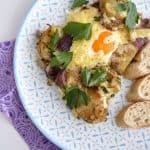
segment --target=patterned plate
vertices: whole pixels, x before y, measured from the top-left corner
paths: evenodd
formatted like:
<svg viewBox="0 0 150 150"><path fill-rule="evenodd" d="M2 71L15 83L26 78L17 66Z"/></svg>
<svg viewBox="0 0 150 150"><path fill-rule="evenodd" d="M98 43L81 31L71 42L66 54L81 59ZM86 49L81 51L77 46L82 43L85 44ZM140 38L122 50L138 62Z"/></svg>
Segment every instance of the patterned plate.
<svg viewBox="0 0 150 150"><path fill-rule="evenodd" d="M40 30L44 30L47 26L46 24L50 24L57 25L63 24L65 20L66 14L72 3L72 0L38 0L34 5L30 11L22 27L16 43L14 63L15 77L19 94L21 98L23 104L28 114L34 123L47 138L63 149L70 150L98 150L103 149L107 150L111 149L118 150L150 150L150 129L133 130L129 129L122 129L117 127L115 121L115 117L118 111L127 103L125 98L125 94L128 89L130 85L130 81L122 80L122 89L120 93L113 99L111 103L109 116L107 122L102 123L94 125L91 125L81 120L78 120L73 117L69 109L65 105L60 96L58 89L55 85L51 87L47 86L47 79L43 70L38 66L37 59L37 54L36 45L37 41L36 36L36 31L40 29ZM146 16L150 14L150 0L135 0L136 3L140 12L144 12Z"/></svg>

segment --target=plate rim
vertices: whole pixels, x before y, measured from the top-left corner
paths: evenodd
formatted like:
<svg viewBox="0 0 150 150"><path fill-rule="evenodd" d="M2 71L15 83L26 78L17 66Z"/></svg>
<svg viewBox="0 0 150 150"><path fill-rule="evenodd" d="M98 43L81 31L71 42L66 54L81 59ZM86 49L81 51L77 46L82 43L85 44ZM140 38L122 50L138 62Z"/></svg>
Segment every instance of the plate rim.
<svg viewBox="0 0 150 150"><path fill-rule="evenodd" d="M14 48L13 61L13 67L14 77L16 85L16 87L20 101L22 104L28 116L37 129L53 144L54 144L58 147L64 150L69 150L66 146L59 141L54 138L51 136L47 134L39 124L30 112L26 104L25 103L25 99L22 93L21 87L19 85L17 69L16 70L17 66L17 60L16 62L17 54L17 50L19 46L19 42L21 33L25 25L27 19L31 14L33 10L38 3L40 1L34 1L29 8L26 13L25 17L23 19L17 34Z"/></svg>

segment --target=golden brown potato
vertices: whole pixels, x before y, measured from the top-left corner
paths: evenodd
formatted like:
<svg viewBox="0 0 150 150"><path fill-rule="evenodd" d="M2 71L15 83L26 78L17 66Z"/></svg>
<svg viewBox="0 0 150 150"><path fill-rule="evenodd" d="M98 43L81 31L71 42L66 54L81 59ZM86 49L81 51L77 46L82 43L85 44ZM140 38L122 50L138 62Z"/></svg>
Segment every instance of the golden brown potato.
<svg viewBox="0 0 150 150"><path fill-rule="evenodd" d="M101 20L103 25L108 29L112 30L116 30L124 27L124 21L127 15L127 11L124 11L118 12L117 7L118 3L123 1L119 0L120 1L115 0L100 0L100 9L103 15L103 19ZM126 3L129 0L125 0Z"/></svg>
<svg viewBox="0 0 150 150"><path fill-rule="evenodd" d="M105 12L108 17L113 17L119 19L123 19L127 16L127 12L125 11L119 12L118 14L117 7L118 3L121 2L127 2L130 0L123 0L125 1L119 0L100 0L100 10L101 8L102 12Z"/></svg>
<svg viewBox="0 0 150 150"><path fill-rule="evenodd" d="M52 32L52 30L51 25L47 30L42 33L40 39L38 43L38 51L41 59L44 60L50 60L50 58L49 49L47 45L49 44L51 38Z"/></svg>
<svg viewBox="0 0 150 150"><path fill-rule="evenodd" d="M88 105L88 106L83 105L79 107L78 108L73 110L73 114L74 113L76 117L81 118L86 121L90 123L96 123L101 122L106 120L108 109L107 103L105 97L102 96L102 92L99 90L95 88L91 88L87 90L87 92L90 97L90 101Z"/></svg>
<svg viewBox="0 0 150 150"><path fill-rule="evenodd" d="M126 69L135 56L138 51L136 47L132 44L122 44L124 45L120 45L117 50L113 53L111 60L111 64L112 68L120 74L124 74L123 73Z"/></svg>
<svg viewBox="0 0 150 150"><path fill-rule="evenodd" d="M132 41L134 41L138 38L143 38L147 37L150 41L150 29L148 28L140 28L136 29L130 33L130 37Z"/></svg>
<svg viewBox="0 0 150 150"><path fill-rule="evenodd" d="M52 34L56 31L57 28L60 32L60 27L55 27L49 26L49 28L41 34L41 37L39 38L38 47L38 51L41 59L46 61L50 61L50 49L48 47L49 44L51 39Z"/></svg>
<svg viewBox="0 0 150 150"><path fill-rule="evenodd" d="M69 69L67 69L67 85L70 86L76 86L79 85L77 86L81 85L81 80L80 73L80 69L79 68L75 68L71 70Z"/></svg>

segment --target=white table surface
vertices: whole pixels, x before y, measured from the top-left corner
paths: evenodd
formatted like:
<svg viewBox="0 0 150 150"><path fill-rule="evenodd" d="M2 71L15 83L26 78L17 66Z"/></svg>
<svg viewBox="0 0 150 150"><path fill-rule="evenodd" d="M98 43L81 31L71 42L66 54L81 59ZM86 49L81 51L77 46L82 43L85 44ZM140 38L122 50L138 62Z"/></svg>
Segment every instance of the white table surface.
<svg viewBox="0 0 150 150"><path fill-rule="evenodd" d="M18 30L19 29L23 19L24 19L24 17L27 12L32 4L34 0L0 0L0 41L3 41L13 39L16 37ZM3 114L0 114L0 149L3 150L30 150L24 141L15 130L11 124L5 117Z"/></svg>

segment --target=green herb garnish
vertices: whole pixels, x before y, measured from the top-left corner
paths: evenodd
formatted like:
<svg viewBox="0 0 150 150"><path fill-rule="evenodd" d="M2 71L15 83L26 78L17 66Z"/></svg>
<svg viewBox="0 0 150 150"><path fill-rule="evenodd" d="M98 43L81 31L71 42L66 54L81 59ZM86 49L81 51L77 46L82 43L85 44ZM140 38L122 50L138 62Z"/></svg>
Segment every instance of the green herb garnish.
<svg viewBox="0 0 150 150"><path fill-rule="evenodd" d="M95 21L99 22L100 20L100 16L96 16L94 17L94 21Z"/></svg>
<svg viewBox="0 0 150 150"><path fill-rule="evenodd" d="M135 26L138 22L139 18L139 15L137 11L136 5L132 2L128 2L126 3L122 3L118 4L117 9L119 11L127 11L127 15L125 23L129 30L133 30Z"/></svg>
<svg viewBox="0 0 150 150"><path fill-rule="evenodd" d="M64 99L68 100L67 101L67 105L70 109L77 108L79 105L80 104L88 105L89 99L86 93L78 88L79 87L69 87L71 88L67 88L65 94Z"/></svg>
<svg viewBox="0 0 150 150"><path fill-rule="evenodd" d="M72 7L72 9L76 8L88 3L90 1L84 0L74 0Z"/></svg>
<svg viewBox="0 0 150 150"><path fill-rule="evenodd" d="M73 54L72 52L63 52L55 51L54 53L53 51L53 55L50 65L51 67L60 68L65 68L70 62L72 60Z"/></svg>
<svg viewBox="0 0 150 150"><path fill-rule="evenodd" d="M86 67L82 70L81 74L82 80L85 86L88 86L91 78L91 74L90 69L89 71Z"/></svg>
<svg viewBox="0 0 150 150"><path fill-rule="evenodd" d="M101 70L97 70L96 72L92 73L91 72L91 71L86 68L84 68L81 73L82 80L84 84L86 87L90 87L99 86L99 85L107 80L107 73L105 71Z"/></svg>
<svg viewBox="0 0 150 150"><path fill-rule="evenodd" d="M120 11L127 11L128 9L128 3L119 3L117 7L117 10Z"/></svg>
<svg viewBox="0 0 150 150"><path fill-rule="evenodd" d="M56 30L52 36L50 42L50 46L49 46L52 50L56 48L58 43L60 39L58 30Z"/></svg>
<svg viewBox="0 0 150 150"><path fill-rule="evenodd" d="M70 35L72 37L73 37L74 40L80 40L84 39L89 40L91 38L92 32L92 25L89 23L85 23L73 22L69 22L64 28L63 30L65 34Z"/></svg>

